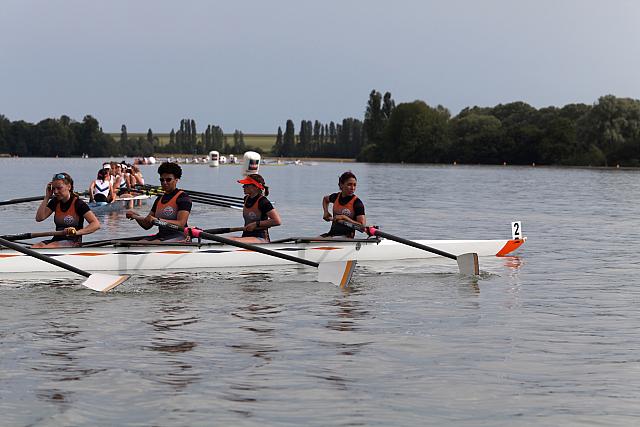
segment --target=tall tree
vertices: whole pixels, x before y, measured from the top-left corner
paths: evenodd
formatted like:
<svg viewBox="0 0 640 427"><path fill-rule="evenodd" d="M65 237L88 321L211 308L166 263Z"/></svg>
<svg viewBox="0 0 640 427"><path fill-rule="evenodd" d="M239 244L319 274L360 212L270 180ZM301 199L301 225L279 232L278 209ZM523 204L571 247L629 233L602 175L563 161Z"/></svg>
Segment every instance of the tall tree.
<svg viewBox="0 0 640 427"><path fill-rule="evenodd" d="M382 109L382 96L377 90L372 90L369 96L365 113L364 124L364 128L366 135L367 141L372 144L379 144L382 139L382 133L384 129L384 121Z"/></svg>
<svg viewBox="0 0 640 427"><path fill-rule="evenodd" d="M294 155L295 149L295 127L293 121L289 119L286 123L285 130L283 137L283 141L282 150L279 156L290 156Z"/></svg>
<svg viewBox="0 0 640 427"><path fill-rule="evenodd" d="M282 150L283 146L283 133L281 128L279 125L277 132L276 142L275 143L272 149L273 154L277 156L281 155Z"/></svg>

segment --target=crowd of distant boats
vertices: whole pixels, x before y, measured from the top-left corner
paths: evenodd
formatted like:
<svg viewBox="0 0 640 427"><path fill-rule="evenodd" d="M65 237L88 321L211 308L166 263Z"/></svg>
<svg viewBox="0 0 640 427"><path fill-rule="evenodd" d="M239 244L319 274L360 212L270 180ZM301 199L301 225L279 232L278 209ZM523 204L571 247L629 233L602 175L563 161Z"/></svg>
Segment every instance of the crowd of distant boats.
<svg viewBox="0 0 640 427"><path fill-rule="evenodd" d="M134 159L133 163L140 165L151 165L167 161L182 164L198 164L207 165L211 167L218 167L224 165L236 165L243 164L250 173L258 173L259 165L282 166L288 165L307 166L313 166L318 165L318 161L305 161L298 159L291 160L279 158L275 159L271 158L267 158L263 159L259 153L252 151L248 151L240 158L234 154L222 155L217 151L212 151L206 156L173 156L158 158L152 156L148 157L141 157Z"/></svg>

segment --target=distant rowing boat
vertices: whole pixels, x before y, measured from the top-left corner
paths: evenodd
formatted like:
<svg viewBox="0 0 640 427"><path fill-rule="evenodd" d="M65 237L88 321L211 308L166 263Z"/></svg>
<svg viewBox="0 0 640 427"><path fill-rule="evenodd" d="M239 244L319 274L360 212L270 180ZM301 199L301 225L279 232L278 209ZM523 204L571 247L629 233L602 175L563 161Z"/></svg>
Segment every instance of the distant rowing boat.
<svg viewBox="0 0 640 427"><path fill-rule="evenodd" d="M166 244L152 244L148 242L128 241L99 242L93 245L89 242L82 247L41 249L37 251L60 261L91 272L116 272L125 273L135 271L188 271L198 269L219 269L231 267L257 267L262 271L269 266L292 265L289 261L236 247L216 243ZM289 238L259 246L315 262L324 262L356 260L360 263L432 258L438 255L391 241L377 238L344 240L305 238ZM483 240L417 240L421 244L457 255L473 252L481 256L502 256L513 252L525 242L525 238L521 239ZM47 273L64 272L60 268L7 248L0 248L0 273Z"/></svg>
<svg viewBox="0 0 640 427"><path fill-rule="evenodd" d="M88 198L83 198L83 199L94 213L99 214L116 211L127 209L131 209L134 207L144 203L152 196L148 195L140 195L134 197L117 199L111 203L103 202L89 202Z"/></svg>

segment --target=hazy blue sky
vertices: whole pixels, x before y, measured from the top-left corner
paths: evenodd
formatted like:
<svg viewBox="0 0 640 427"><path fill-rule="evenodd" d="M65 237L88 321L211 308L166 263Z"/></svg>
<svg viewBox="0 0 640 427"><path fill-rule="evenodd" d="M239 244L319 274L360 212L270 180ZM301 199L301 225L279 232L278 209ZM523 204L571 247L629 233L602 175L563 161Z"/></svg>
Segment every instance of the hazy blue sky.
<svg viewBox="0 0 640 427"><path fill-rule="evenodd" d="M66 114L80 121L85 114L93 114L107 131L118 131L124 122L130 131L168 132L186 117L195 119L200 129L209 122L229 131L272 133L290 117L298 127L301 119L336 121L346 117L362 118L370 90L390 91L397 103L421 99L432 105L443 104L455 115L465 106L488 106L519 100L538 107L579 102L594 103L601 94L640 98L640 0L511 0L423 1L333 0L316 1L110 0L98 1L2 0L0 4L0 115L33 122Z"/></svg>

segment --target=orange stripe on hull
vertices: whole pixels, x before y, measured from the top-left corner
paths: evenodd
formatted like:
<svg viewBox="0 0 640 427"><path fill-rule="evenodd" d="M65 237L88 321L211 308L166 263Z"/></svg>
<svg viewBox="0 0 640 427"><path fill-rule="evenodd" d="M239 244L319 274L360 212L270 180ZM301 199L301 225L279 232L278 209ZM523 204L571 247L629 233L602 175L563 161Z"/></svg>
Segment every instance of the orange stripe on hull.
<svg viewBox="0 0 640 427"><path fill-rule="evenodd" d="M77 256L95 256L108 255L105 253L76 253L70 255Z"/></svg>
<svg viewBox="0 0 640 427"><path fill-rule="evenodd" d="M503 247L496 255L497 256L504 256L514 251L520 247L526 241L526 237L522 239L513 239L508 241Z"/></svg>
<svg viewBox="0 0 640 427"><path fill-rule="evenodd" d="M0 255L0 258L8 258L17 256L21 256L19 255Z"/></svg>

